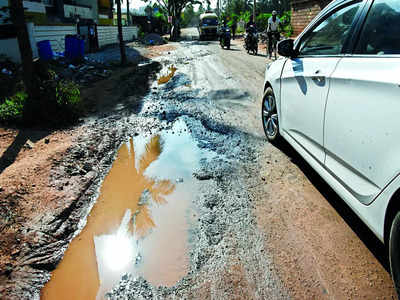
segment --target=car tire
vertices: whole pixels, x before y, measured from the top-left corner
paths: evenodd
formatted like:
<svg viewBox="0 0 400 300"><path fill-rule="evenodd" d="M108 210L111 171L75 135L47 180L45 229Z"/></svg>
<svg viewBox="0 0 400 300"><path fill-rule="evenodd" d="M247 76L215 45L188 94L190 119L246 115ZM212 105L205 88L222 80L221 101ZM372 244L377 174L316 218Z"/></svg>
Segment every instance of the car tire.
<svg viewBox="0 0 400 300"><path fill-rule="evenodd" d="M400 299L400 212L398 212L393 220L390 232L389 243L389 257L391 273L394 284L398 296Z"/></svg>
<svg viewBox="0 0 400 300"><path fill-rule="evenodd" d="M262 100L261 108L262 120L264 132L268 140L273 143L277 143L280 140L279 125L275 95L274 94L272 88L268 87L265 91Z"/></svg>

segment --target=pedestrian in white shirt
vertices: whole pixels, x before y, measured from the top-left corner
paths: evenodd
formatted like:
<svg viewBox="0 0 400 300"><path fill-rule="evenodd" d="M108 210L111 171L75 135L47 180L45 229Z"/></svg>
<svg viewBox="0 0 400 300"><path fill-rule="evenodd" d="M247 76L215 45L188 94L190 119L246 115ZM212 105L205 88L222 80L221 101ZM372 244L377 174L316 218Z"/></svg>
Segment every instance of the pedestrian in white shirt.
<svg viewBox="0 0 400 300"><path fill-rule="evenodd" d="M267 36L268 34L268 46L269 56L271 59L272 53L272 49L273 43L272 38L274 35L276 43L280 38L280 34L279 30L281 25L281 21L280 20L277 16L277 12L275 10L272 12L272 16L268 19Z"/></svg>

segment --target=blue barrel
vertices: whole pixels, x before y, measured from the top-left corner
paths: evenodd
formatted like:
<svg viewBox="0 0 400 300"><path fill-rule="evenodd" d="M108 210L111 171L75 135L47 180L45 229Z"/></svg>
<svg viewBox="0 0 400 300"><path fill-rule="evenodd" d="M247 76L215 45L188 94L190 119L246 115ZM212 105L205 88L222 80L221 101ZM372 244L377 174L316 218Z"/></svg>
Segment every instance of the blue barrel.
<svg viewBox="0 0 400 300"><path fill-rule="evenodd" d="M39 42L38 41L37 45L40 59L46 61L51 60L53 57L53 52L51 48L51 45L49 40L44 40Z"/></svg>
<svg viewBox="0 0 400 300"><path fill-rule="evenodd" d="M65 38L65 57L69 59L72 59L76 57L76 38L72 35L66 35Z"/></svg>
<svg viewBox="0 0 400 300"><path fill-rule="evenodd" d="M72 60L77 58L81 58L84 56L85 50L85 45L84 40L75 35L66 35L65 38L65 57Z"/></svg>
<svg viewBox="0 0 400 300"><path fill-rule="evenodd" d="M77 39L78 47L78 55L80 58L84 57L85 51L85 40L80 38Z"/></svg>

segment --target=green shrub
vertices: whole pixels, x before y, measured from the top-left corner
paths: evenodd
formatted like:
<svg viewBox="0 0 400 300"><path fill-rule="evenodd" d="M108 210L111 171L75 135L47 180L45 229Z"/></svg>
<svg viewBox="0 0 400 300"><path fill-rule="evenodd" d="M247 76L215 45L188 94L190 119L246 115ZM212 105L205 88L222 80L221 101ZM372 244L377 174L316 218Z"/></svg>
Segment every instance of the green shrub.
<svg viewBox="0 0 400 300"><path fill-rule="evenodd" d="M18 92L13 96L8 99L4 99L6 100L1 104L0 105L0 122L18 122L22 120L23 111L25 102L27 98L27 94L24 92Z"/></svg>
<svg viewBox="0 0 400 300"><path fill-rule="evenodd" d="M81 98L80 97L80 91L78 85L73 82L64 82L62 81L57 83L57 85L55 89L55 95L57 104L62 108L66 108L70 109L75 110L80 102Z"/></svg>
<svg viewBox="0 0 400 300"><path fill-rule="evenodd" d="M273 15L270 13L260 13L256 18L256 25L259 32L267 30L268 24L268 19Z"/></svg>
<svg viewBox="0 0 400 300"><path fill-rule="evenodd" d="M68 125L77 121L81 112L81 99L79 86L72 82L68 81L58 81L54 79L40 81L40 92L37 99L28 99L25 104L23 110L23 118L25 125L44 125L54 127L58 127Z"/></svg>
<svg viewBox="0 0 400 300"><path fill-rule="evenodd" d="M289 37L292 36L293 32L294 32L293 29L291 22L291 11L287 11L282 15L281 19L280 17L283 27L283 29L285 36Z"/></svg>

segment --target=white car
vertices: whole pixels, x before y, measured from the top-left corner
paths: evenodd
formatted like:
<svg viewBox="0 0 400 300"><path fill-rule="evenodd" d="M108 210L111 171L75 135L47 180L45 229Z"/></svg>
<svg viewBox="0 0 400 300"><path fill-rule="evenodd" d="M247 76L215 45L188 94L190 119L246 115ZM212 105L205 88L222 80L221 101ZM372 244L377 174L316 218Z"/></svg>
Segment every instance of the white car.
<svg viewBox="0 0 400 300"><path fill-rule="evenodd" d="M398 295L400 291L400 0L338 0L330 3L307 27L295 40L284 40L277 45L281 58L267 65L262 104L262 119L265 133L269 141L276 142L282 137L296 150L345 201L388 248L392 276Z"/></svg>

